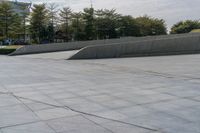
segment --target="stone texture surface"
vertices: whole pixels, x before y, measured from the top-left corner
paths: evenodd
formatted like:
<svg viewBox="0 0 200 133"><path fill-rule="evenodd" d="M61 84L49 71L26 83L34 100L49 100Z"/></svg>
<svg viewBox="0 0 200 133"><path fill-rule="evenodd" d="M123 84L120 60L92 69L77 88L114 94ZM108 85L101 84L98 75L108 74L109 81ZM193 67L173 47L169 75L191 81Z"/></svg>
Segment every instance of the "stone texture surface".
<svg viewBox="0 0 200 133"><path fill-rule="evenodd" d="M200 133L200 87L200 55L183 55L181 56L167 56L157 57L135 58L111 59L75 61L57 60L53 58L45 59L47 58L15 57L0 56L0 133L95 133L120 133L124 132L131 133Z"/></svg>

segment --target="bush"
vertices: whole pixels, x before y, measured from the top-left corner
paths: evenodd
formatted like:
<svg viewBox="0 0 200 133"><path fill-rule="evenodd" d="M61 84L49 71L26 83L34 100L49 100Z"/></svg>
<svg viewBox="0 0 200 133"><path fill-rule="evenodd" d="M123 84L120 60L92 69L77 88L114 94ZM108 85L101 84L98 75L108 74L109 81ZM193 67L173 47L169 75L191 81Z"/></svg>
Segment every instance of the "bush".
<svg viewBox="0 0 200 133"><path fill-rule="evenodd" d="M185 21L178 22L177 24L176 24L172 26L171 31L170 33L173 34L175 34L188 33L195 29L199 29L200 27L200 22L199 21L187 20Z"/></svg>

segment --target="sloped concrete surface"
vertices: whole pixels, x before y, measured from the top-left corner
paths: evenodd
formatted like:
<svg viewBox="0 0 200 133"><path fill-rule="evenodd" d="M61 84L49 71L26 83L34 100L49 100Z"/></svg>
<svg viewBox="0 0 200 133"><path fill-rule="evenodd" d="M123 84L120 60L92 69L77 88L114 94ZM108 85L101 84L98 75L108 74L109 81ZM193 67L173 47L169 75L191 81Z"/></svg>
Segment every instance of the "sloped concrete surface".
<svg viewBox="0 0 200 133"><path fill-rule="evenodd" d="M154 36L138 37L127 37L115 39L98 40L88 41L82 41L63 43L46 44L36 45L28 45L20 48L10 54L11 56L16 55L33 54L50 52L67 51L74 50L78 50L85 47L90 46L102 45L113 44L119 44L126 43L130 42L147 41L158 39L170 39L180 37L190 37L196 35L200 35L199 33L191 33L189 34L179 34Z"/></svg>
<svg viewBox="0 0 200 133"><path fill-rule="evenodd" d="M109 59L95 60L73 61L45 59L0 56L0 133L95 133L174 133L200 133L200 55L183 55L181 56L170 56L138 58Z"/></svg>
<svg viewBox="0 0 200 133"><path fill-rule="evenodd" d="M108 58L131 57L159 55L170 55L185 54L189 54L200 53L200 34L185 34L181 36L172 35L168 35L156 38L155 38L144 40L128 42L123 42L116 44L98 45L88 46L82 49L71 57L69 58L72 59L95 59Z"/></svg>
<svg viewBox="0 0 200 133"><path fill-rule="evenodd" d="M78 50L74 50L70 51L56 52L45 53L35 54L21 55L17 57L21 57L28 58L43 59L49 59L60 60L64 60L70 58L70 57L78 52Z"/></svg>

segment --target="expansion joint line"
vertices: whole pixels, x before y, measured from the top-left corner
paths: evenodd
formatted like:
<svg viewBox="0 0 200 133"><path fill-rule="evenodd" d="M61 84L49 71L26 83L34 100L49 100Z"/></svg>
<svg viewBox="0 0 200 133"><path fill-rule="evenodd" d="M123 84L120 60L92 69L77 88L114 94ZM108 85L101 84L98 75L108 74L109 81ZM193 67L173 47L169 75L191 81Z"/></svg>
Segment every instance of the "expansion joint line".
<svg viewBox="0 0 200 133"><path fill-rule="evenodd" d="M81 115L81 116L90 121L96 125L106 130L111 133L114 133L111 129L107 128L96 122L90 119L84 115Z"/></svg>
<svg viewBox="0 0 200 133"><path fill-rule="evenodd" d="M136 127L141 128L147 130L158 132L158 130L156 129L151 128L143 126L138 125L136 124L125 122L120 120L116 120L114 119L108 118L101 116L90 113L85 112L74 109L68 106L60 106L52 104L47 103L40 101L27 98L15 95L14 93L8 92L9 93L5 92L0 92L0 94L4 94L11 95L18 98L30 101L37 103L39 103L50 106L57 108L62 108L67 109L80 114L94 117L106 120L115 122L127 125Z"/></svg>

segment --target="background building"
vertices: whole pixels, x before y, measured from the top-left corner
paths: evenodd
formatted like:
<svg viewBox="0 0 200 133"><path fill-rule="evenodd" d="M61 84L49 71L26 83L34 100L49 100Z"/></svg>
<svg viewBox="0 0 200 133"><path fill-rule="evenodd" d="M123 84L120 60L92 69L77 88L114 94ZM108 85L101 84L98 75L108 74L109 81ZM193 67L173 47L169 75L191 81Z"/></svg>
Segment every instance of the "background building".
<svg viewBox="0 0 200 133"><path fill-rule="evenodd" d="M10 3L14 11L15 12L19 14L20 16L26 13L29 13L30 11L30 10L32 3L30 3L20 2L16 0L16 1L2 0L0 0L0 2L1 2L5 1Z"/></svg>
<svg viewBox="0 0 200 133"><path fill-rule="evenodd" d="M28 32L27 33L26 28L27 20L26 22L27 17L30 12L31 7L32 3L30 3L20 2L16 0L14 1L4 0L0 0L0 2L8 2L12 8L13 12L22 18L24 27L23 31L22 31L18 33L17 34L18 38L17 36L18 39L16 40L15 38L15 41L22 42L26 42L30 40L30 36ZM8 39L5 41L9 40L13 41L12 37L11 39ZM11 44L11 43L12 42L8 43Z"/></svg>

